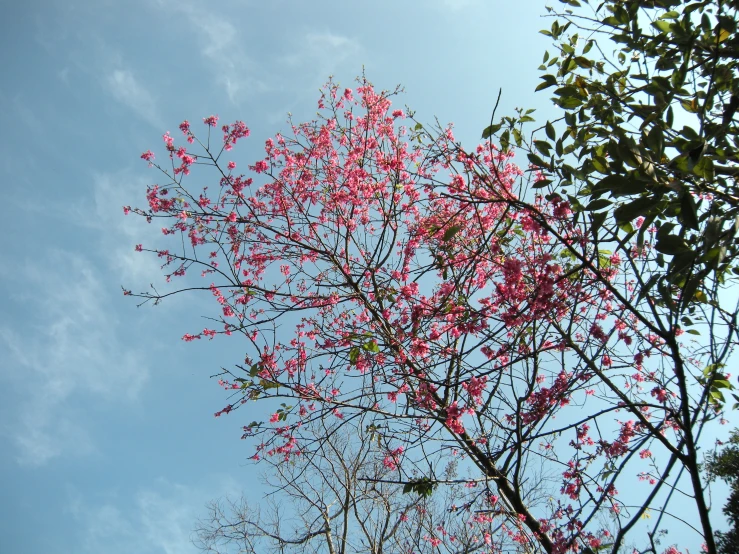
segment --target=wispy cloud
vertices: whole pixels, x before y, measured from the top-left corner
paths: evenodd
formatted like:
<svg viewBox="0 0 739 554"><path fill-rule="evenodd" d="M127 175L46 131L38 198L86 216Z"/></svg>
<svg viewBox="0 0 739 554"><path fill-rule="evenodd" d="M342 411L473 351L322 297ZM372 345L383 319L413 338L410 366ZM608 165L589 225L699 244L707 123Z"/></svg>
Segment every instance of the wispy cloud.
<svg viewBox="0 0 739 554"><path fill-rule="evenodd" d="M120 283L128 287L136 285L146 285L154 277L161 274L160 265L155 257L136 252L134 248L136 244L143 243L148 247L152 246L151 241L158 233L152 233L152 227L142 218L134 215L124 216L122 206L139 206L145 203L144 195L147 185L152 183L157 177L156 169L149 169L141 175L130 171L122 171L115 173L94 173L92 202L77 203L74 208L76 215L75 220L97 232L100 253ZM148 173L152 178L146 179Z"/></svg>
<svg viewBox="0 0 739 554"><path fill-rule="evenodd" d="M105 403L133 402L148 377L148 366L130 349L124 346L119 336L120 327L112 311L111 288L105 283L99 270L86 257L67 251L49 249L41 260L16 265L13 275L2 275L12 290L25 292L10 295L10 310L5 311L0 322L0 379L4 381L3 394L7 396L0 411L3 421L0 432L15 445L17 461L24 465L42 465L59 456L88 454L95 449L89 427L90 413L80 413L78 406L84 405L92 409L104 409Z"/></svg>
<svg viewBox="0 0 739 554"><path fill-rule="evenodd" d="M100 503L89 502L73 490L70 496L69 510L83 527L82 551L91 553L126 554L133 552L140 554L187 554L197 552L190 540L197 519L202 516L207 502L214 497L226 494L236 486L232 479L222 479L218 482L210 482L193 487L177 484L161 479L152 485L141 489L130 497L113 496Z"/></svg>
<svg viewBox="0 0 739 554"><path fill-rule="evenodd" d="M323 80L333 73L345 62L358 57L362 50L361 45L357 40L350 37L330 32L309 32L301 37L299 43L294 45L294 51L282 57L282 61L287 65L309 67L312 75Z"/></svg>
<svg viewBox="0 0 739 554"><path fill-rule="evenodd" d="M124 69L117 69L108 73L105 78L105 83L108 90L116 100L130 109L138 116L154 126L159 127L163 127L153 95L137 80L132 71Z"/></svg>
<svg viewBox="0 0 739 554"><path fill-rule="evenodd" d="M200 53L217 82L221 85L232 103L238 105L251 96L271 90L263 76L263 66L250 56L244 38L244 32L236 27L227 16L214 13L213 6L180 0L159 0L159 4L170 12L175 11L184 15L194 32L200 48Z"/></svg>

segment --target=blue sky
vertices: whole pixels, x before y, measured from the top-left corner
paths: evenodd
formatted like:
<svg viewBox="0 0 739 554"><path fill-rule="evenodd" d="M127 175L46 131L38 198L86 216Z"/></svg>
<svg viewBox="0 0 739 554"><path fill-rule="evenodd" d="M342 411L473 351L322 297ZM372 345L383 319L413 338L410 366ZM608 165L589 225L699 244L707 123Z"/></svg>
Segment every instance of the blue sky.
<svg viewBox="0 0 739 554"><path fill-rule="evenodd" d="M207 500L257 486L259 469L246 462L252 450L239 439L239 422L249 414L217 419L211 416L224 405L224 394L209 376L238 357L238 346L224 341L184 344L179 337L201 327L199 299L191 297L139 309L121 294L121 284L137 291L160 277L155 261L135 254L133 247L151 233L141 221L123 216L121 205L144 205L144 189L158 177L138 158L143 149L160 149L163 131L177 131L178 122L218 113L224 121L244 119L253 131L243 154L257 153L265 138L284 128L288 111L299 121L313 117L318 88L330 74L347 86L363 70L380 89L405 85L403 101L415 109L420 120L455 121L457 137L471 145L487 122L499 87L504 91L499 113L510 113L515 105L544 108L547 96L532 94L546 40L536 30L549 25L538 17L545 9L540 1L501 2L461 0L346 2L293 0L208 2L157 0L39 1L4 6L0 37L0 97L2 220L5 237L0 259L0 407L0 552L31 554L191 553L190 533Z"/></svg>

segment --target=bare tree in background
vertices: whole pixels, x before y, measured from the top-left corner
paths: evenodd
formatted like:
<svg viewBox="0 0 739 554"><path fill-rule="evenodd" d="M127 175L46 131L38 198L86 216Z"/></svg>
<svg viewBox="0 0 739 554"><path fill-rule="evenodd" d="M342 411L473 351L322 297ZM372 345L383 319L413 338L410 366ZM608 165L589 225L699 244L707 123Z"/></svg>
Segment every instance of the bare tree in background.
<svg viewBox="0 0 739 554"><path fill-rule="evenodd" d="M255 496L214 500L207 506L207 515L197 523L194 543L202 552L217 554L274 552L279 553L378 554L440 552L463 554L485 551L491 548L493 540L506 525L488 513L471 510L468 488L477 488L482 496L492 494L485 484L457 478L465 463L456 453L436 457L437 462L445 463L443 474L447 483L440 485L432 497L430 485L425 494L411 491L408 483L399 481L398 467L402 452L378 462L377 453L386 451L381 428L362 422L330 427L323 421L315 421L309 430L315 437L312 448L287 462L270 458L265 483L269 491L266 502ZM463 497L466 501L459 506L454 503ZM422 479L409 484L418 487Z"/></svg>

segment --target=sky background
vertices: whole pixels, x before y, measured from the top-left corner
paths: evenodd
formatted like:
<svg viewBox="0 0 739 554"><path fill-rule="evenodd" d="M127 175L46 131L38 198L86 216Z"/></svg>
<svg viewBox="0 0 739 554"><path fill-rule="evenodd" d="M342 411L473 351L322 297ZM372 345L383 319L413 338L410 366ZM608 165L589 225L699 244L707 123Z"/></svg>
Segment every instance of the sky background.
<svg viewBox="0 0 739 554"><path fill-rule="evenodd" d="M330 74L343 86L354 86L353 79L364 70L378 88L406 87L400 103L411 106L421 121L455 122L455 136L472 146L488 121L499 88L504 89L498 114L511 113L516 106L540 108L536 115L546 117L547 95L532 93L538 81L536 68L548 43L537 31L548 26L541 1L436 0L352 2L280 0L195 2L190 0L48 1L4 3L0 34L0 175L4 239L0 256L0 552L11 554L188 554L196 551L190 542L191 531L209 499L257 488L259 469L247 461L253 450L239 439L248 411L217 419L212 414L225 405L225 395L210 376L242 355L228 340L181 342L182 334L200 330L209 300L183 295L152 309L122 296L121 285L137 291L162 278L155 260L135 253L133 247L154 234L139 218L122 216L122 205L145 205L144 191L159 178L138 156L149 148L161 154L163 131L179 136L178 123L218 113L224 123L242 118L252 130L252 137L238 148L251 162L261 156L264 139L285 128L288 111L297 122L314 117L319 87Z"/></svg>

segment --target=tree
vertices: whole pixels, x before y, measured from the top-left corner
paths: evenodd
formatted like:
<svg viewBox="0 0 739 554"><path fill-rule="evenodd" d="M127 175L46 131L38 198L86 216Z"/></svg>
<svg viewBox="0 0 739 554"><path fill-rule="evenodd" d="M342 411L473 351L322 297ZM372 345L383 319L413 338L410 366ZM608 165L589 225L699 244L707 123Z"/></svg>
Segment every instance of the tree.
<svg viewBox="0 0 739 554"><path fill-rule="evenodd" d="M724 506L723 510L732 528L726 532L716 531L716 540L719 554L731 554L739 551L739 429L732 432L728 445L719 453L715 453L707 457L706 464L707 473L713 478L719 477L730 484L730 493L727 502Z"/></svg>
<svg viewBox="0 0 739 554"><path fill-rule="evenodd" d="M146 249L163 259L168 279L199 271L209 285L188 282L171 293L153 290L135 295L156 302L183 290L207 290L219 304L218 327L182 337L187 341L240 334L248 350L243 361L224 371L220 384L233 391L234 399L216 415L229 413L250 401L266 407L272 416L244 425L244 437L256 438L256 457L289 462L311 443L309 424L320 421L351 422L360 417L382 433L385 459L397 457L398 478L409 492L429 493L443 484L439 471L456 453L473 472L463 505L481 516L479 524L500 526L490 550L501 551L511 540L520 551L621 550L650 511L691 524L672 510L675 489L695 496L696 530L710 545L711 524L696 456L701 427L722 409L712 392L719 379L718 369L705 370L716 349L680 339L681 329L670 306L643 292L652 275L660 272L650 234L641 248L626 239L606 253L600 229L615 232L604 222L597 228L585 217L573 217L570 203L557 194L533 195L528 189L543 182L541 171L522 171L511 162L512 155L487 142L469 154L454 141L451 129L427 129L400 110L391 110L392 93L377 92L362 79L356 92L328 83L319 103L323 119L293 126L290 138L280 135L265 144L266 157L249 168L261 182L233 173L234 164L222 160L237 140L249 135L243 122L225 126L220 146L197 142L203 151L197 155L163 136L173 164L166 185L148 188L149 210L133 210L150 220L168 220L164 235L187 238L183 250ZM219 186L191 192L185 185L187 174L199 164L219 174ZM659 539L656 529L638 537L654 550ZM190 144L198 141L186 121L180 126ZM713 337L720 339L719 321L707 319ZM630 490L622 500L618 488ZM209 130L216 118L205 118ZM142 155L153 164L152 152Z"/></svg>
<svg viewBox="0 0 739 554"><path fill-rule="evenodd" d="M547 140L526 141L522 126L532 117L506 117L483 132L486 138L504 129L499 139L504 148L512 142L528 151L530 161L545 170L559 189L570 189L572 207L590 212L595 223L611 220L625 236L636 238L641 247L645 230L654 224L658 230L656 250L671 260L657 260L664 269L645 289L645 294L655 287L665 303L677 303L681 313L694 301L705 302L716 295L715 284L738 274L736 233L739 204L736 115L739 103L737 12L739 5L735 1L633 0L605 0L592 9L587 1L561 0L562 4L581 9L552 12L556 19L544 34L552 37L556 51L543 57L540 91L554 87L553 103L561 110L562 118L543 127ZM640 216L647 223L638 230L631 223Z"/></svg>
<svg viewBox="0 0 739 554"><path fill-rule="evenodd" d="M734 299L725 292L739 273L737 262L737 231L739 227L739 197L737 193L737 111L739 103L737 12L739 5L735 1L632 0L622 1L608 0L590 5L587 1L563 0L567 7L559 12L548 7L555 20L543 33L553 39L555 50L544 54L540 90L553 90L552 102L561 110L561 119L547 123L527 137L525 127L534 119L527 113L504 118L482 131L485 138L497 136L504 148L515 143L547 177L539 185L566 196L577 216L589 219L593 239L607 247L633 243L644 249L646 232L654 232L654 255L650 275L639 283L640 297L650 297L674 329L700 335L695 315L706 322L704 376L693 383L695 393L710 396L715 409L723 405L725 391L733 389L723 372L736 340L737 307ZM681 415L685 427L698 420L702 403L689 400L690 382L682 387ZM707 510L699 509L709 551L713 551ZM699 488L699 467L691 461L691 477L694 489Z"/></svg>
<svg viewBox="0 0 739 554"><path fill-rule="evenodd" d="M195 543L200 550L212 554L278 552L328 552L334 554L364 553L375 554L442 552L468 554L487 551L500 530L500 524L475 522L480 516L462 506L449 510L466 482L458 477L459 459L444 467L445 495L402 494L403 485L397 483L397 465L402 453L387 458L381 430L359 420L340 426L336 422L316 421L306 430L312 438L312 447L287 462L267 458L269 467L265 474L270 493L268 509L252 505L246 499L213 501L208 507L207 517L198 524Z"/></svg>

